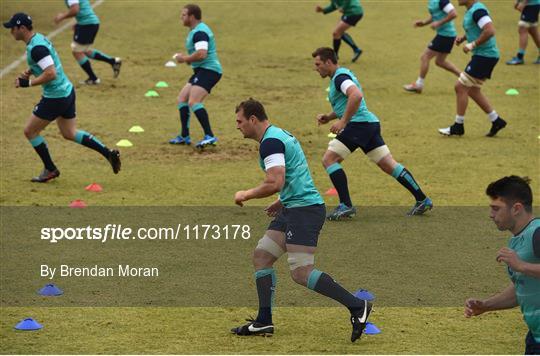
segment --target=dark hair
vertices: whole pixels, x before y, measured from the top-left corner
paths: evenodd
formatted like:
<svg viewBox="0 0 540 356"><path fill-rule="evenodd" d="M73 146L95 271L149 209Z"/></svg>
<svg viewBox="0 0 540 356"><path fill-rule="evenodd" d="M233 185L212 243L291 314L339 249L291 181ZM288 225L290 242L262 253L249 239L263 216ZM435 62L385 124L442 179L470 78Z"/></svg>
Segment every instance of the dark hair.
<svg viewBox="0 0 540 356"><path fill-rule="evenodd" d="M250 98L242 102L235 108L235 114L242 110L245 117L248 118L254 115L259 121L263 121L268 120L264 107L260 102L252 98Z"/></svg>
<svg viewBox="0 0 540 356"><path fill-rule="evenodd" d="M524 205L526 212L532 212L532 204L533 200L532 191L529 184L531 180L527 177L520 177L513 175L511 176L507 176L489 184L486 190L486 194L493 199L501 198L512 204L518 202Z"/></svg>
<svg viewBox="0 0 540 356"><path fill-rule="evenodd" d="M202 13L201 9L198 5L194 4L188 4L183 7L188 10L188 12L187 10L188 15L192 15L196 18L194 19L201 20L202 18Z"/></svg>
<svg viewBox="0 0 540 356"><path fill-rule="evenodd" d="M33 25L21 25L17 26L14 27L17 27L19 30L21 27L25 27L27 30L32 31L33 29Z"/></svg>
<svg viewBox="0 0 540 356"><path fill-rule="evenodd" d="M317 49L312 53L312 57L315 58L319 56L322 61L325 62L329 60L334 64L337 64L337 58L336 54L333 49L332 49L328 47L321 47Z"/></svg>

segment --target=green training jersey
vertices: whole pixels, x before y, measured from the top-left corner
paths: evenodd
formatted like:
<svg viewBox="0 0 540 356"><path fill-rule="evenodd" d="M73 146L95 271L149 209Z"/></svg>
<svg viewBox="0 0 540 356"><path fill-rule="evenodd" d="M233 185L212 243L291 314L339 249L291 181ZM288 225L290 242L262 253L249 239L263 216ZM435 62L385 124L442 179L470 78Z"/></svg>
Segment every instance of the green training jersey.
<svg viewBox="0 0 540 356"><path fill-rule="evenodd" d="M188 35L186 41L186 46L189 56L201 48L207 50L207 56L205 59L191 63L193 69L198 68L202 68L214 71L221 74L222 72L222 68L218 57L214 35L210 28L202 22L201 22L191 30Z"/></svg>
<svg viewBox="0 0 540 356"><path fill-rule="evenodd" d="M338 118L342 118L346 110L348 98L346 94L342 91L343 83L348 80L351 80L360 90L363 94L361 85L353 73L349 70L340 66L333 76L330 83L330 89L328 95L328 99L331 104L333 110L336 114ZM357 111L350 120L350 122L379 122L377 116L370 112L367 107L365 97L363 97Z"/></svg>
<svg viewBox="0 0 540 356"><path fill-rule="evenodd" d="M480 2L475 2L465 13L463 21L463 27L466 33L467 41L472 42L479 38L482 31L482 27L484 21L490 18L489 13L485 5ZM494 58L499 58L500 56L499 50L497 46L495 36L492 36L489 40L473 49L472 54L480 56Z"/></svg>
<svg viewBox="0 0 540 356"><path fill-rule="evenodd" d="M348 16L361 15L363 14L363 9L361 5L359 0L331 0L331 2L328 6L323 9L323 13L326 14L334 11L338 9L342 11L344 16Z"/></svg>
<svg viewBox="0 0 540 356"><path fill-rule="evenodd" d="M517 300L522 312L524 319L536 341L540 343L540 279L525 275L519 272L514 271L508 266L508 273L514 285ZM536 246L536 254L534 244L540 244L540 218L535 218L519 233L511 238L508 243L508 247L516 252L519 258L527 263L540 264L540 246Z"/></svg>
<svg viewBox="0 0 540 356"><path fill-rule="evenodd" d="M455 9L449 0L428 0L428 10L432 17L432 21L438 21L443 19L447 17L448 13ZM448 22L437 28L437 34L442 36L449 37L456 37L457 35L456 29L454 24L454 20Z"/></svg>
<svg viewBox="0 0 540 356"><path fill-rule="evenodd" d="M56 78L42 85L43 93L43 97L54 98L61 98L69 96L73 88L73 86L65 74L59 57L51 42L43 35L37 32L30 40L26 46L27 62L33 75L37 77L43 73L44 69L52 65L54 65L56 72Z"/></svg>
<svg viewBox="0 0 540 356"><path fill-rule="evenodd" d="M315 186L309 170L308 164L300 144L296 138L288 132L275 126L270 126L266 131L260 143L260 166L265 171L270 168L276 166L285 166L285 181L282 189L280 193L280 200L286 208L292 208L321 204L325 203Z"/></svg>
<svg viewBox="0 0 540 356"><path fill-rule="evenodd" d="M526 7L527 6L536 5L540 5L540 0L528 0L527 3Z"/></svg>
<svg viewBox="0 0 540 356"><path fill-rule="evenodd" d="M65 0L66 5L68 8L75 4L79 4L79 12L75 17L78 25L84 25L99 24L100 22L91 5L90 0Z"/></svg>

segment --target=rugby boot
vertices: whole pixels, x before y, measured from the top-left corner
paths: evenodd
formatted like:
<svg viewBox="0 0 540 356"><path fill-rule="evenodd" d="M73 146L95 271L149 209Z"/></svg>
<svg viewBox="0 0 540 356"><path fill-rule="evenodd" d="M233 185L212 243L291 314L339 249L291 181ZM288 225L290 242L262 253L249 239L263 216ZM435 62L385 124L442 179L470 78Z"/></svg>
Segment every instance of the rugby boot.
<svg viewBox="0 0 540 356"><path fill-rule="evenodd" d="M249 323L231 329L231 333L235 334L239 336L256 336L254 335L263 336L272 336L274 332L274 326L271 324L263 324L256 321L250 318L245 320Z"/></svg>
<svg viewBox="0 0 540 356"><path fill-rule="evenodd" d="M60 171L57 169L50 171L46 169L44 169L39 176L31 178L31 182L45 183L52 179L56 178L60 175Z"/></svg>

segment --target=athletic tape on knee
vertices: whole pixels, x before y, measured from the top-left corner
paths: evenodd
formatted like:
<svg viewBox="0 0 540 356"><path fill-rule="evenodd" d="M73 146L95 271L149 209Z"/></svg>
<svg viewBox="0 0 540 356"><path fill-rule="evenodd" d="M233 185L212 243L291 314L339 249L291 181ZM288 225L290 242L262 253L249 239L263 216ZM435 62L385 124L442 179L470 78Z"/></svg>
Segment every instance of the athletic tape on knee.
<svg viewBox="0 0 540 356"><path fill-rule="evenodd" d="M73 52L85 52L91 48L92 44L80 44L76 42L72 42L71 45L70 45Z"/></svg>
<svg viewBox="0 0 540 356"><path fill-rule="evenodd" d="M285 252L278 244L265 234L258 242L256 249L264 250L272 255L277 258L280 258Z"/></svg>
<svg viewBox="0 0 540 356"><path fill-rule="evenodd" d="M464 72L462 72L459 77L458 81L463 85L469 88L474 87L481 87L483 83L483 81L473 77Z"/></svg>
<svg viewBox="0 0 540 356"><path fill-rule="evenodd" d="M538 24L538 22L533 23L521 20L518 22L518 26L521 27L528 28L532 27L536 27Z"/></svg>
<svg viewBox="0 0 540 356"><path fill-rule="evenodd" d="M333 139L333 140L329 142L328 149L328 150L333 152L337 154L344 159L350 155L351 151L340 141L336 139Z"/></svg>
<svg viewBox="0 0 540 356"><path fill-rule="evenodd" d="M314 254L309 253L295 252L289 252L287 262L288 260L289 266L291 271L304 266L313 265L314 263Z"/></svg>
<svg viewBox="0 0 540 356"><path fill-rule="evenodd" d="M390 150L388 149L387 145L383 145L376 148L370 151L366 154L370 160L374 162L375 163L377 163L382 159L389 154L390 154Z"/></svg>

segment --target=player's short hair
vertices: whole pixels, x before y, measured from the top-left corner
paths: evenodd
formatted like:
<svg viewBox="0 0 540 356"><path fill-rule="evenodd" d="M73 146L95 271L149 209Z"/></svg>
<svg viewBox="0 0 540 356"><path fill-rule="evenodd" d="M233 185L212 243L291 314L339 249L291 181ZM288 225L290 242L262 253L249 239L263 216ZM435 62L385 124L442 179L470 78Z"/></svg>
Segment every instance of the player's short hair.
<svg viewBox="0 0 540 356"><path fill-rule="evenodd" d="M335 52L332 48L326 47L321 47L317 49L312 53L312 57L315 58L319 56L322 61L325 62L329 60L333 63L337 65L337 57Z"/></svg>
<svg viewBox="0 0 540 356"><path fill-rule="evenodd" d="M268 120L268 118L263 105L258 101L252 98L250 98L238 104L235 110L235 114L242 110L245 117L248 118L254 115L260 122Z"/></svg>
<svg viewBox="0 0 540 356"><path fill-rule="evenodd" d="M202 13L201 9L198 5L194 4L188 4L183 7L188 10L187 11L188 15L192 15L196 18L194 19L201 20L202 18Z"/></svg>
<svg viewBox="0 0 540 356"><path fill-rule="evenodd" d="M532 204L533 200L532 191L529 184L531 180L527 177L521 177L513 175L511 176L507 176L489 184L486 190L486 193L490 198L495 199L499 198L503 199L508 203L513 204L517 202L523 204L527 212L532 212Z"/></svg>

